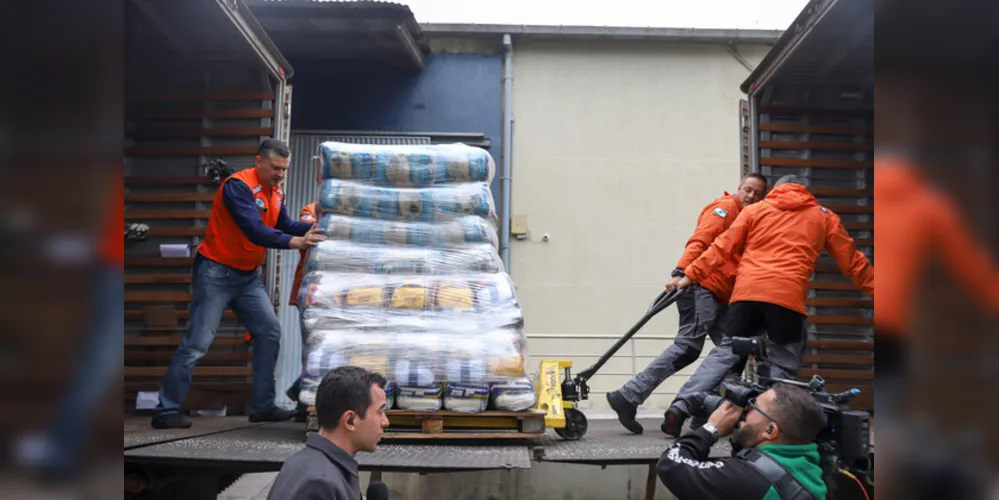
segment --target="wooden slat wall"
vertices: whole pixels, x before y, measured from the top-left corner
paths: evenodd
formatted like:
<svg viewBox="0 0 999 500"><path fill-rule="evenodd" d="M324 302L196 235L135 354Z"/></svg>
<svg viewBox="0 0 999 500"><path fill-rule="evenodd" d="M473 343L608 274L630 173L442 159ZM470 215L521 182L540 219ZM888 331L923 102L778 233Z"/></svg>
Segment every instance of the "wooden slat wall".
<svg viewBox="0 0 999 500"><path fill-rule="evenodd" d="M229 75L209 79L216 88L193 86L134 86L126 91L126 221L149 224L148 241L126 244L125 345L124 388L126 410L131 410L138 391L155 391L186 329L192 295L191 270L193 259L170 259L159 257L160 243L191 244L193 254L204 233L217 187L204 174L202 163L220 157L235 171L251 166L260 140L272 135L273 95L270 90L259 90L260 75L253 74L236 77ZM244 328L238 324L232 311L227 311L209 353L199 362L185 408L220 408L225 404L229 413L238 413L250 404L251 347L243 339Z"/></svg>
<svg viewBox="0 0 999 500"><path fill-rule="evenodd" d="M810 189L823 205L838 214L859 248L873 261L874 236L873 231L873 112L866 110L828 110L787 107L762 107L760 116L759 159L760 171L774 181L783 175L794 174L808 178ZM803 361L802 378L807 379L817 373L827 381L827 390L838 392L857 387L863 392L853 403L853 408L873 410L874 369L873 346L873 301L859 291L839 270L827 253L823 254L811 283L808 301L810 341Z"/></svg>

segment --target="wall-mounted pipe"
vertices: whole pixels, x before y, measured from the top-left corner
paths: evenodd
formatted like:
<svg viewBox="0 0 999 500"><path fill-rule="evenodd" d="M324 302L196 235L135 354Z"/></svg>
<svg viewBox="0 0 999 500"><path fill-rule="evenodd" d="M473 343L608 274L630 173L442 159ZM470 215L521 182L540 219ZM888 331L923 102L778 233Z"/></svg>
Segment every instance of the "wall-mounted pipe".
<svg viewBox="0 0 999 500"><path fill-rule="evenodd" d="M501 213L500 254L507 271L510 272L511 192L511 183L512 147L513 109L512 105L513 53L512 40L510 34L504 34L502 39L504 51L503 100L503 127L501 173L501 192L502 196Z"/></svg>

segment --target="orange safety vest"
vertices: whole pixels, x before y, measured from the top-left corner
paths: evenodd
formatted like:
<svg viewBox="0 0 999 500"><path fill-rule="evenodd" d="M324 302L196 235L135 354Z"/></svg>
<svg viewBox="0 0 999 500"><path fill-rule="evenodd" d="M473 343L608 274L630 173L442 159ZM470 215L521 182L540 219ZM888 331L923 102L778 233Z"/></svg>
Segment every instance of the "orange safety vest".
<svg viewBox="0 0 999 500"><path fill-rule="evenodd" d="M198 250L204 257L233 268L245 271L251 271L263 264L266 256L266 248L253 244L243 233L230 214L223 201L223 190L226 182L235 179L242 181L247 184L253 194L264 225L270 228L275 228L278 220L284 197L281 187L266 187L260 182L255 168L248 168L237 173L224 180L220 186L213 201L213 206L205 237Z"/></svg>

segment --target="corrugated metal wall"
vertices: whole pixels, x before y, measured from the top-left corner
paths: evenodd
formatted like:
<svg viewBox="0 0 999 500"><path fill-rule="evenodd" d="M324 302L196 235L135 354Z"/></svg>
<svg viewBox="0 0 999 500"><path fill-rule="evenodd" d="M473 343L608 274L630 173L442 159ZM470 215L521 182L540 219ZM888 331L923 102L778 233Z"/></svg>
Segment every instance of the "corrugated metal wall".
<svg viewBox="0 0 999 500"><path fill-rule="evenodd" d="M430 136L338 135L314 133L292 133L290 143L292 151L292 167L286 180L286 205L290 215L297 217L299 209L316 200L315 164L314 159L318 146L324 141L333 141L362 144L431 144ZM297 308L289 305L291 289L300 254L296 251L286 251L282 257L279 279L278 295L279 299L278 314L282 333L281 348L277 365L277 404L288 409L294 408L294 403L283 393L296 380L300 373L302 350L301 334Z"/></svg>

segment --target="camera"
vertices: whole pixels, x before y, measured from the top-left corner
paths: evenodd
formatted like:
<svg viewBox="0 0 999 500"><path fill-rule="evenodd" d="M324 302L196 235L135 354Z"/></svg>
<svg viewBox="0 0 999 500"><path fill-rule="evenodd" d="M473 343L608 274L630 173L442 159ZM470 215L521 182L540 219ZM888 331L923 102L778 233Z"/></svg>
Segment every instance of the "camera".
<svg viewBox="0 0 999 500"><path fill-rule="evenodd" d="M732 338L733 354L756 362L752 373L737 381L727 381L720 386L718 394L708 393L695 393L684 398L695 420L705 419L719 407L725 399L742 408L747 408L750 401L777 383L789 384L806 389L822 408L825 415L826 425L816 438L822 461L822 467L827 475L837 474L840 470L847 470L857 475L866 475L869 465L870 413L862 411L849 410L847 402L861 392L857 389L831 394L825 391L825 381L816 374L807 382L770 377L770 367L765 363L766 345L761 337L741 338ZM733 447L733 454L739 450Z"/></svg>

